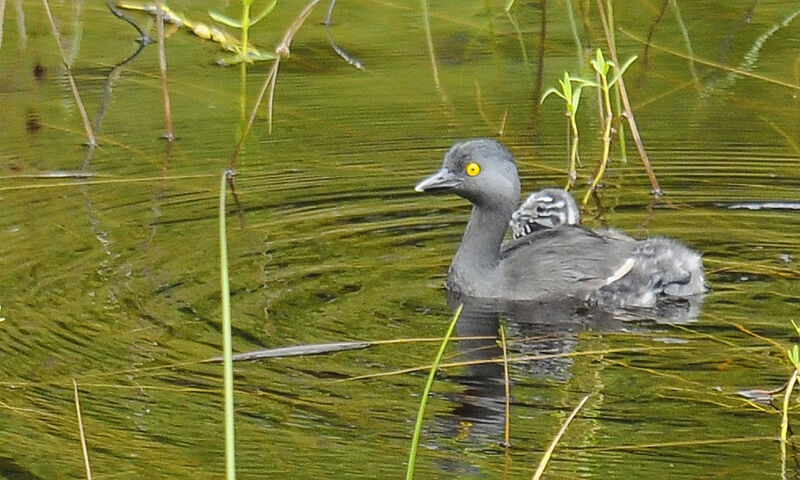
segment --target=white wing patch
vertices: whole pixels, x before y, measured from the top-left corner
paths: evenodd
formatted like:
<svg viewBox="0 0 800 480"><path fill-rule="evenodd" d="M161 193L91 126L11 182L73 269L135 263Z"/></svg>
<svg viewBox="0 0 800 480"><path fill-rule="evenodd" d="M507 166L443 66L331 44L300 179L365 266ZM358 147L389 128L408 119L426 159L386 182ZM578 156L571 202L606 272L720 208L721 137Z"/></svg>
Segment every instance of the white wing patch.
<svg viewBox="0 0 800 480"><path fill-rule="evenodd" d="M609 285L614 282L622 278L632 270L635 263L634 259L629 257L625 261L613 274L606 279L605 285Z"/></svg>

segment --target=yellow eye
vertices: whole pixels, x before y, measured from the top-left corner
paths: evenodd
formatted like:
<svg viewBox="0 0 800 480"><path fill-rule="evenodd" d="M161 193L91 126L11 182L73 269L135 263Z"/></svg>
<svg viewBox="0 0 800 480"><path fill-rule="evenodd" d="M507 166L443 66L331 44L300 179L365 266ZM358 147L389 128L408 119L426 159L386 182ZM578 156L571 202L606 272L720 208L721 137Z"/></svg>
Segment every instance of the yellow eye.
<svg viewBox="0 0 800 480"><path fill-rule="evenodd" d="M472 177L477 176L480 172L481 168L479 164L474 162L472 162L467 165L465 170L467 174L468 175Z"/></svg>

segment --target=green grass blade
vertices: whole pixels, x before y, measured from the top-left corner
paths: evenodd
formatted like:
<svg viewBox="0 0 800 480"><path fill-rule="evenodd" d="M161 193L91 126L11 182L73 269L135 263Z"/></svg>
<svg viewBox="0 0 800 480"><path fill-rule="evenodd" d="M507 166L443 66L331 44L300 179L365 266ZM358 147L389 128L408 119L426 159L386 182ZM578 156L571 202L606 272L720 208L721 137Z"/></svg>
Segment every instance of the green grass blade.
<svg viewBox="0 0 800 480"><path fill-rule="evenodd" d="M463 308L463 303L457 309L451 321L446 334L442 342L432 365L421 399L414 431L408 462L406 480L413 479L416 456L418 448L424 414L425 409L435 375L448 343Z"/></svg>
<svg viewBox="0 0 800 480"><path fill-rule="evenodd" d="M232 341L231 328L230 303L226 231L225 210L226 183L233 174L232 170L226 169L221 178L219 208L220 272L223 342L224 382L224 409L226 468L226 480L235 480L235 451L233 383Z"/></svg>

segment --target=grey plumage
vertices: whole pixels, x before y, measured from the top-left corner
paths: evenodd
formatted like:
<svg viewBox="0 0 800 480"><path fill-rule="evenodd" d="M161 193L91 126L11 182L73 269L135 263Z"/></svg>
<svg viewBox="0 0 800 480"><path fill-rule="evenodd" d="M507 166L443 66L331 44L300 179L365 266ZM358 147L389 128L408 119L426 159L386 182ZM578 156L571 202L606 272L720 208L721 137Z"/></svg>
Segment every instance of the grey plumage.
<svg viewBox="0 0 800 480"><path fill-rule="evenodd" d="M473 206L472 214L448 272L447 287L452 291L471 296L515 300L560 301L568 297L615 307L652 306L662 297L695 295L706 290L700 255L677 242L666 238L655 238L639 241L615 230L594 232L577 225L577 207L568 192L552 189L525 203L534 205L533 210L514 211L520 190L517 168L510 152L497 142L487 139L474 139L455 144L447 153L439 171L418 183L415 190L428 193L454 193L470 201ZM520 228L514 228L515 239L502 244L510 220ZM536 206L546 196L548 208L536 210Z"/></svg>

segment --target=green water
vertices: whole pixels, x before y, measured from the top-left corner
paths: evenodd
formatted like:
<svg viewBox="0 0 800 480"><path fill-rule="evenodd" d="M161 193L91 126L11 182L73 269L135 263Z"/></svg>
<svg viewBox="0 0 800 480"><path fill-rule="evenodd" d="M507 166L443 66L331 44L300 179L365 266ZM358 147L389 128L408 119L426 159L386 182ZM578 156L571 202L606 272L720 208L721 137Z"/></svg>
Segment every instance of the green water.
<svg viewBox="0 0 800 480"><path fill-rule="evenodd" d="M212 65L224 52L182 30L167 38L170 95L177 142L170 146L161 138L165 130L157 48L153 44L115 73L107 101L101 101L110 70L136 50L136 31L111 15L103 2L50 2L81 97L97 128L99 146L92 156L47 17L40 1L7 1L0 58L0 366L0 478L85 478L72 387L77 381L89 456L94 478L219 478L224 474L221 365L199 363L220 353L217 215L219 178L235 146L240 116L240 70ZM416 478L528 478L567 414L588 393L591 397L560 443L545 478L780 478L779 411L772 405L757 407L735 394L740 389L778 388L792 372L782 350L797 338L789 320L798 319L800 243L798 203L764 209L728 208L740 202L797 202L800 198L800 18L794 1L694 2L614 2L620 58L639 57L625 77L642 138L666 197L653 206L649 183L628 136L629 162L612 164L602 191L602 216L594 203L585 222L592 227L608 224L638 236L672 236L703 252L711 289L695 319L674 324L647 315L549 331L508 323L512 354L585 352L575 357L512 363L511 450L503 450L503 394L497 367L449 368L438 377L424 427ZM278 76L272 134L263 106L236 168L241 217L230 197L229 240L235 351L323 342L434 337L444 334L450 313L442 283L470 210L462 199L416 195L413 184L436 168L453 140L483 135L501 139L517 156L525 192L562 183L567 175L563 108L554 98L538 106L538 97L566 71L588 76L571 31L566 1L519 2L514 9L525 51L500 2L435 2L429 6L440 88L434 82L419 2L358 1L337 3L332 31L339 44L366 66L361 72L340 59L329 45L323 25L327 3L319 4L297 36ZM425 372L340 382L350 377L428 365L436 351L434 343L399 343L328 355L236 363L237 470L240 478L399 478L403 474ZM583 164L576 193L582 194L601 149L594 97L586 93L581 114ZM304 5L285 1L250 34L264 49L276 44ZM584 45L604 45L594 2L572 1L578 34ZM209 7L235 16L236 7L207 2L172 1L171 8L206 22ZM264 81L269 64L247 69L248 106ZM447 360L492 357L461 344ZM786 477L798 476L798 449L789 444ZM87 179L43 177L51 172L84 170L96 175ZM131 14L149 28L153 21L145 14Z"/></svg>

